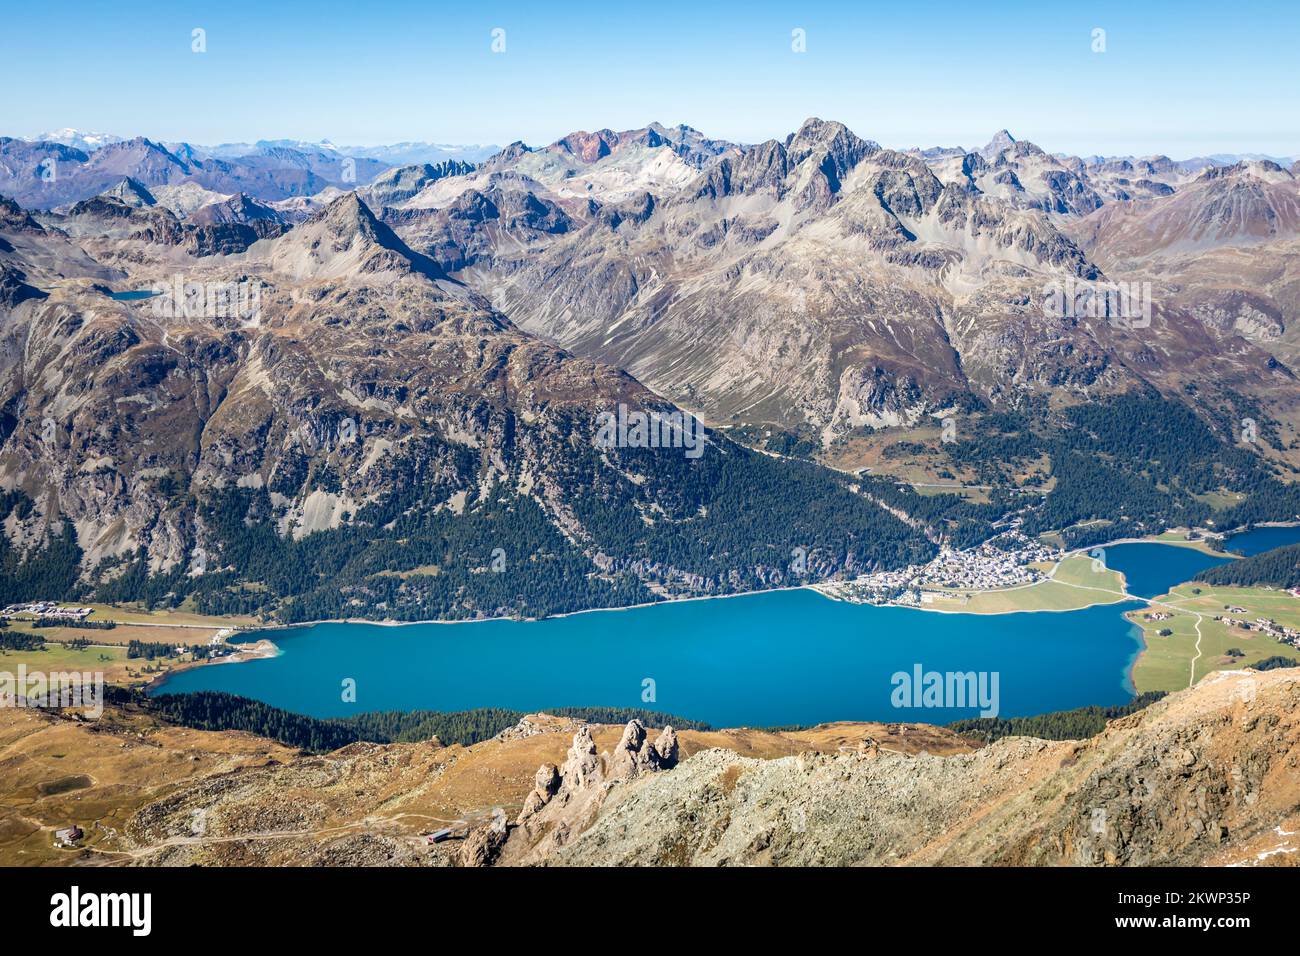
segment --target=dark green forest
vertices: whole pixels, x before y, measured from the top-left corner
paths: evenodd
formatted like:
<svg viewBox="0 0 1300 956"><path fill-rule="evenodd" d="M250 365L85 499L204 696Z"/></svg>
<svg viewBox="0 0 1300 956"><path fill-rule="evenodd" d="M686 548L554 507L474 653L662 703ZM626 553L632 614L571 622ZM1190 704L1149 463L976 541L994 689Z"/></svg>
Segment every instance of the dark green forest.
<svg viewBox="0 0 1300 956"><path fill-rule="evenodd" d="M1198 580L1217 585L1255 586L1267 586L1279 588L1290 588L1300 586L1300 545L1290 545L1269 550L1200 572L1194 577Z"/></svg>
<svg viewBox="0 0 1300 956"><path fill-rule="evenodd" d="M1126 704L1106 707L1092 706L1035 716L1008 718L979 718L959 720L948 725L953 731L986 744L1007 736L1025 736L1053 740L1085 739L1101 732L1109 721L1137 712L1165 696L1165 691L1143 693Z"/></svg>
<svg viewBox="0 0 1300 956"><path fill-rule="evenodd" d="M344 718L321 719L291 712L253 700L222 692L202 692L146 698L137 693L115 689L108 699L113 703L130 703L169 723L204 730L240 730L273 739L288 746L314 752L325 752L358 742L388 743L425 741L437 737L442 744L475 744L517 724L527 714L502 708L483 708L459 712L412 711L371 712ZM709 730L708 724L644 709L597 707L544 708L545 713L592 722L618 724L637 718L649 727L672 726L677 729Z"/></svg>
<svg viewBox="0 0 1300 956"><path fill-rule="evenodd" d="M359 742L420 742L437 737L440 743L469 745L485 740L517 724L526 713L502 708L483 708L459 712L413 711L370 712L344 718L316 719L228 693L207 691L148 698L136 690L109 688L108 702L136 707L168 723L204 730L235 730L248 732L311 752L324 752ZM1127 704L1105 707L1094 706L1028 717L967 719L948 726L964 736L987 743L1006 736L1028 736L1054 740L1083 739L1099 733L1109 721L1133 713L1166 696L1164 692L1143 693ZM706 722L639 708L565 706L541 708L545 713L594 723L621 724L636 718L651 729L669 725L679 730L712 730ZM1285 657L1286 665L1257 664L1257 669L1296 664ZM806 729L792 726L764 728L771 731Z"/></svg>
<svg viewBox="0 0 1300 956"><path fill-rule="evenodd" d="M973 434L944 447L956 463L975 470L990 485L1007 486L1011 475L1046 457L1055 483L1050 492L1025 509L1024 531L1031 535L1057 530L1069 549L1124 537L1138 536L1176 526L1212 526L1226 530L1265 520L1290 520L1300 515L1300 485L1281 481L1277 466L1237 441L1226 412L1222 422L1202 418L1185 405L1150 392L1130 392L1105 401L1071 406L1053 418L1039 405L1022 412L998 413L975 419L968 425ZM1203 497L1225 490L1246 494L1243 502L1217 514Z"/></svg>
<svg viewBox="0 0 1300 956"><path fill-rule="evenodd" d="M1295 659L1279 655L1275 655L1263 659L1250 666L1254 670L1264 671L1276 669L1300 667L1300 662Z"/></svg>

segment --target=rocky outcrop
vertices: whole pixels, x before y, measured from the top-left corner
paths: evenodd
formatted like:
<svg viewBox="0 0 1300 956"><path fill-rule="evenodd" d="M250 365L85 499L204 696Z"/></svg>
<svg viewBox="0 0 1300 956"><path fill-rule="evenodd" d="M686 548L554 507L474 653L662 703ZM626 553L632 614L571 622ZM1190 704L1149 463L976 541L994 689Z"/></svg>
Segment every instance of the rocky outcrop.
<svg viewBox="0 0 1300 956"><path fill-rule="evenodd" d="M555 765L550 763L541 765L535 776L535 787L526 797L517 822L522 823L540 811L558 790L561 782L561 776Z"/></svg>
<svg viewBox="0 0 1300 956"><path fill-rule="evenodd" d="M509 837L509 828L505 814L498 809L487 824L470 829L460 848L459 861L462 866L477 867L493 865Z"/></svg>
<svg viewBox="0 0 1300 956"><path fill-rule="evenodd" d="M660 736L654 743L648 743L646 729L637 719L627 724L620 742L609 757L607 774L610 781L622 781L634 779L644 774L671 768L676 765L678 742L672 727L665 727Z"/></svg>
<svg viewBox="0 0 1300 956"><path fill-rule="evenodd" d="M47 297L47 293L28 284L24 272L0 263L0 307L11 308L29 299Z"/></svg>
<svg viewBox="0 0 1300 956"><path fill-rule="evenodd" d="M589 727L584 725L576 732L563 764L558 769L552 764L542 764L535 776L533 789L526 797L503 859L513 863L539 862L589 825L610 793L631 781L676 767L680 743L672 726L664 727L656 739L651 743L644 725L635 719L627 724L618 743L609 754L599 755Z"/></svg>
<svg viewBox="0 0 1300 956"><path fill-rule="evenodd" d="M572 831L537 863L587 865L1194 865L1265 861L1286 866L1300 861L1295 842L1300 802L1300 677L1294 670L1215 672L1194 686L1113 723L1097 737L1079 742L1007 737L972 753L940 757L887 750L864 738L856 752L753 760L722 749L697 753L671 773L637 778L611 793L581 833Z"/></svg>
<svg viewBox="0 0 1300 956"><path fill-rule="evenodd" d="M584 726L575 734L573 742L560 772L561 782L560 788L568 795L585 789L589 786L600 783L603 778L603 769L588 727Z"/></svg>

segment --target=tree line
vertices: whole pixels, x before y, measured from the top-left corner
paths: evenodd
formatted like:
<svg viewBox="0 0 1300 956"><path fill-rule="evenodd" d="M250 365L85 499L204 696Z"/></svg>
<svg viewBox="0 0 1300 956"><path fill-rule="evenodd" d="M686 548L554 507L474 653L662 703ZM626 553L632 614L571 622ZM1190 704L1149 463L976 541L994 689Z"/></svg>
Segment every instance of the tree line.
<svg viewBox="0 0 1300 956"><path fill-rule="evenodd" d="M459 712L417 711L370 712L342 718L314 718L226 692L203 691L183 694L164 694L149 698L138 693L118 690L114 703L130 703L169 723L208 731L237 730L272 739L289 746L312 752L325 752L358 742L390 743L427 741L435 737L444 745L478 743L518 724L525 712L501 708L481 708ZM639 708L593 707L543 708L548 714L596 723L620 724L636 718L652 728L669 724L678 729L710 730L708 723Z"/></svg>
<svg viewBox="0 0 1300 956"><path fill-rule="evenodd" d="M987 744L1007 736L1023 736L1054 740L1086 739L1101 732L1109 721L1137 712L1165 696L1163 690L1140 694L1127 704L1108 706L1092 706L1034 716L1005 718L976 718L959 720L948 725L955 732Z"/></svg>
<svg viewBox="0 0 1300 956"><path fill-rule="evenodd" d="M1272 549L1222 565L1204 570L1195 575L1196 580L1217 585L1253 586L1267 586L1279 588L1291 588L1300 586L1300 543Z"/></svg>

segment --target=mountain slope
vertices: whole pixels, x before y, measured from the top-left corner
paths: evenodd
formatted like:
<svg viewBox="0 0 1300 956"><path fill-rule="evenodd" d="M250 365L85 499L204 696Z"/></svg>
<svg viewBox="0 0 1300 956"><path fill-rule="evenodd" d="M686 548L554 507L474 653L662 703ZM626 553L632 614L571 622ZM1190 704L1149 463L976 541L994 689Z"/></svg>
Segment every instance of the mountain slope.
<svg viewBox="0 0 1300 956"><path fill-rule="evenodd" d="M1274 362L1292 368L1300 359L1300 219L1300 205L1295 174L1267 161L1251 161L1208 168L1172 195L1140 201L1111 204L1066 228L1085 251L1117 279L1159 282L1165 302L1191 315L1213 336L1226 338L1223 357L1238 353L1242 341L1264 352ZM1268 388L1255 393L1281 410L1279 417L1290 417L1296 395Z"/></svg>
<svg viewBox="0 0 1300 956"><path fill-rule="evenodd" d="M753 432L789 433L792 442L855 466L865 462L853 448L888 428L920 428L957 408L1026 408L1041 401L1066 404L1150 388L1209 410L1259 398L1283 421L1295 419L1297 408L1276 401L1294 355L1273 350L1252 321L1225 323L1179 293L1177 277L1127 257L1108 255L1102 238L1132 196L1152 196L1146 203L1196 203L1192 167L1159 157L1111 162L1058 157L1005 133L977 153L954 149L901 153L881 148L837 123L811 119L787 138L749 146L722 144L685 148L641 133L579 132L537 151L516 143L470 173L442 177L383 211L382 217L409 243L483 295L519 326L580 354L624 368L664 395L717 423ZM1089 302L1105 302L1119 279L1136 284L1146 303L1136 324L1107 304L1099 315L1088 315ZM655 149L698 168L691 178L659 177ZM1223 366L1194 397L1184 386L1211 365ZM1052 309L1052 290L1074 289L1070 310ZM1212 252L1231 247L1232 236L1215 234ZM1246 282L1228 294L1254 302Z"/></svg>
<svg viewBox="0 0 1300 956"><path fill-rule="evenodd" d="M1084 221L1077 227L1086 248L1107 260L1134 262L1153 255L1191 255L1227 245L1265 242L1300 233L1300 205L1295 176L1273 163L1257 162L1208 169L1174 195L1157 200L1109 205Z"/></svg>
<svg viewBox="0 0 1300 956"><path fill-rule="evenodd" d="M139 303L115 300L89 278L34 285L40 272L18 246L65 249L66 239L15 234L12 262L46 298L25 298L5 313L4 335L11 345L0 368L1 483L12 491L6 541L38 555L42 544L75 536L82 586L108 598L181 600L189 594L209 609L259 609L293 619L354 615L416 618L545 613L792 582L791 549L804 547L815 578L925 558L934 550L927 538L857 492L842 474L756 454L687 421L674 446L598 445L601 412L681 414L628 375L535 340L398 238L353 194L346 194L306 222L239 255L194 257L158 241L94 238L87 247L117 250L121 283L163 292Z"/></svg>

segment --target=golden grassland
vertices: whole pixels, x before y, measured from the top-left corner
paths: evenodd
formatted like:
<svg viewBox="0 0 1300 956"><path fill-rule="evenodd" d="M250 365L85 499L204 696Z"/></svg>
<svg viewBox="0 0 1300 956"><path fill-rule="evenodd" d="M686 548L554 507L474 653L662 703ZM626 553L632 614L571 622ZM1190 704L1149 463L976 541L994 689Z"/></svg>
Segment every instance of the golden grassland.
<svg viewBox="0 0 1300 956"><path fill-rule="evenodd" d="M126 646L133 640L144 642L177 645L206 645L222 628L176 627L120 624L111 629L97 629L70 627L49 627L35 628L30 621L10 620L10 629L17 631L36 634L49 642L65 643L83 639L95 644L105 645Z"/></svg>
<svg viewBox="0 0 1300 956"><path fill-rule="evenodd" d="M271 767L293 761L295 750L233 730L216 733L167 726L139 710L111 708L93 724L26 710L0 712L0 866L128 861L132 846L121 836L132 816L145 805L164 798L196 778L226 773L239 768ZM380 827L410 836L504 807L513 818L532 786L538 765L562 763L576 724L563 718L533 717L546 732L465 746L430 743L388 745L381 777L348 779L332 793L313 791L313 799L326 796L339 815L316 823L319 828ZM741 729L679 733L682 758L712 747L722 747L750 757L768 759L809 751L832 753L856 750L867 742L898 753L943 755L970 752L976 745L946 729L914 724L835 723L788 732ZM87 833L81 850L55 848L53 830L75 823ZM599 752L612 751L624 731L621 725L594 725L591 731ZM291 787L266 799L289 800L296 791ZM381 807L368 802L378 794Z"/></svg>
<svg viewBox="0 0 1300 956"><path fill-rule="evenodd" d="M414 577L425 576L437 576L442 573L441 566L434 564L426 564L402 571L383 570L376 573L375 577L395 577L404 580Z"/></svg>
<svg viewBox="0 0 1300 956"><path fill-rule="evenodd" d="M985 504L989 502L991 494L988 490L963 486L959 487L946 484L940 485L932 485L918 484L911 489L921 496L934 496L944 494L958 494L964 496L969 501L976 504Z"/></svg>
<svg viewBox="0 0 1300 956"><path fill-rule="evenodd" d="M1216 616L1240 617L1251 622L1264 617L1284 626L1300 628L1300 599L1284 591L1254 587L1211 586L1201 583L1184 583L1156 599L1159 605L1125 613L1126 618L1142 628L1145 648L1133 667L1133 681L1138 691L1182 689L1213 671L1242 668L1275 655L1300 660L1300 650L1257 631L1246 631L1227 622L1212 620ZM1174 613L1170 620L1152 621L1149 615L1162 612ZM1224 606L1242 607L1248 613L1229 615ZM1228 656L1229 649L1241 650L1241 656ZM1161 628L1173 631L1169 636L1159 636ZM1197 614L1199 618L1199 658L1198 651Z"/></svg>
<svg viewBox="0 0 1300 956"><path fill-rule="evenodd" d="M55 848L52 831L75 823L86 832L84 845L93 849L118 843L117 835L136 811L191 778L273 759L288 761L296 751L267 740L238 732L211 733L163 726L151 718L110 709L98 721L84 722L26 709L0 709L0 865L43 865L84 861L86 851Z"/></svg>
<svg viewBox="0 0 1300 956"><path fill-rule="evenodd" d="M212 628L239 626L254 626L258 624L257 619L249 616L234 615L228 616L204 615L180 608L147 610L135 604L110 605L106 604L72 605L64 606L83 606L93 608L92 620L110 620L120 623L132 623L166 625L195 625Z"/></svg>

